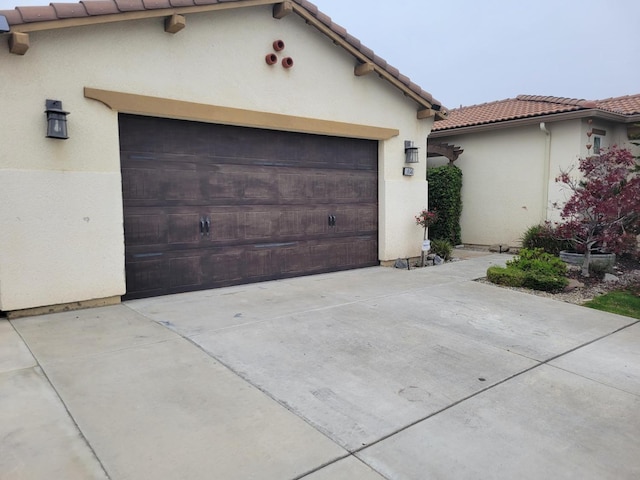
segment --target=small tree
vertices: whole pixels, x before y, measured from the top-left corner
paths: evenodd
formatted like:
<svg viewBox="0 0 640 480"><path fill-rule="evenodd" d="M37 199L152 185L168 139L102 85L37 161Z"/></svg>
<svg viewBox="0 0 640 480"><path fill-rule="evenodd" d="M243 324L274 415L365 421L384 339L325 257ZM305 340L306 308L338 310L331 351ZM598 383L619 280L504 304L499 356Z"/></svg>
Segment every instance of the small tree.
<svg viewBox="0 0 640 480"><path fill-rule="evenodd" d="M428 228L436 222L438 218L437 213L426 209L423 209L415 218L416 224L423 227L424 231L423 240L427 240L427 232ZM423 268L425 264L425 253L423 249L421 259Z"/></svg>
<svg viewBox="0 0 640 480"><path fill-rule="evenodd" d="M636 162L631 151L614 146L597 156L590 156L580 159L578 169L581 175L577 177L571 175L571 171L562 172L555 180L561 183L571 192L571 196L561 210L562 223L558 226L557 231L561 238L571 240L579 251L584 251L585 259L582 268L582 276L589 276L589 266L592 251L607 251L615 253L627 253L635 250L636 244L635 235L639 232L640 222L640 177L636 168Z"/></svg>

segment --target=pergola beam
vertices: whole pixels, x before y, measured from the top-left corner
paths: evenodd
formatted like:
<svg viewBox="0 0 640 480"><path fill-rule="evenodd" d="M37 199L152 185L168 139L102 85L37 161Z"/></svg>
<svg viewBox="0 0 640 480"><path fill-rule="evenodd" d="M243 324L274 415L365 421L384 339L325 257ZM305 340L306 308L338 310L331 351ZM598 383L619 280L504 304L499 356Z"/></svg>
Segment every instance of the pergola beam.
<svg viewBox="0 0 640 480"><path fill-rule="evenodd" d="M464 151L461 147L450 144L444 143L434 143L428 142L427 147L427 157L435 157L442 156L448 159L451 165Z"/></svg>

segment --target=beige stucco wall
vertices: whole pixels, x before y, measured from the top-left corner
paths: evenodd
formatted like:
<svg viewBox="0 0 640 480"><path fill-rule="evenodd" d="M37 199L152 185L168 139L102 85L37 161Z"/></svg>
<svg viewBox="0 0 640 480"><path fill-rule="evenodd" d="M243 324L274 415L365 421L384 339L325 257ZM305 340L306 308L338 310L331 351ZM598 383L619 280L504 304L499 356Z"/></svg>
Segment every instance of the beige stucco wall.
<svg viewBox="0 0 640 480"><path fill-rule="evenodd" d="M0 310L12 310L121 295L125 292L124 258L117 113L98 102L83 97L83 87L88 87L258 111L397 129L401 135L379 143L380 260L419 254L421 233L413 223L413 215L427 204L425 142L433 120L416 120L417 105L374 74L361 78L353 75L354 59L294 14L277 21L271 15L270 6L188 15L186 29L174 35L163 32L163 18L31 33L31 48L24 57L11 55L5 47L0 49L0 80L3 111L0 121L3 147L0 152L0 224ZM69 110L69 141L45 139L44 102L48 98L62 100L64 109ZM414 177L402 177L404 139L422 143L421 158ZM263 60L275 39L283 39L287 47L283 53L295 60L294 68L270 67Z"/></svg>
<svg viewBox="0 0 640 480"><path fill-rule="evenodd" d="M466 243L487 245L496 244L518 245L521 237L527 228L547 220L558 220L558 210L553 203L563 204L567 193L554 181L562 170L567 170L578 160L584 139L581 120L555 122L534 123L520 127L505 128L436 139L460 146L465 150L455 163L463 172L463 213L461 219L462 240ZM436 165L443 160L433 159L428 165Z"/></svg>
<svg viewBox="0 0 640 480"><path fill-rule="evenodd" d="M545 154L545 136L536 125L511 129L487 131L480 133L441 138L437 138L438 142L452 143L463 148L464 152L454 164L463 171L461 234L463 243L486 245L498 244L507 245L516 245L522 233L528 226L539 222L543 214L542 197L544 185L543 178L544 166L541 160ZM429 165L437 165L442 160L430 159Z"/></svg>
<svg viewBox="0 0 640 480"><path fill-rule="evenodd" d="M602 138L601 147L605 148L614 145L636 148L628 141L626 126L596 119L591 125L584 118L566 120L531 124L524 126L486 130L480 132L437 138L429 141L452 143L463 148L464 152L455 163L463 172L463 212L461 218L461 234L464 243L486 245L498 244L519 245L520 238L527 228L547 220L554 222L560 221L560 209L571 193L555 180L562 171L572 171L577 175L579 159L587 155L587 132L593 127L607 132ZM440 157L429 159L429 167L446 164L447 160Z"/></svg>

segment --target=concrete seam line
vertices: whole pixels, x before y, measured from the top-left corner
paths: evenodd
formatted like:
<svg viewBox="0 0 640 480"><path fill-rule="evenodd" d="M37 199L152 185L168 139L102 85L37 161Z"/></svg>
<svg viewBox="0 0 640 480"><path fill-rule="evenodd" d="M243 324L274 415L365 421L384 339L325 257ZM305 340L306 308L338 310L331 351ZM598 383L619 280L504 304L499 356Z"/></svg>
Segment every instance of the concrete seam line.
<svg viewBox="0 0 640 480"><path fill-rule="evenodd" d="M324 431L314 424L308 419L294 411L290 406L280 400L264 388L254 383L250 380L234 369L229 365L204 349L204 348L188 337L181 337L193 345L207 356L217 362L237 377L259 391L304 422L314 430L320 433L333 443L348 452L347 456L351 453L348 449L341 445L332 438Z"/></svg>
<svg viewBox="0 0 640 480"><path fill-rule="evenodd" d="M35 360L38 368L39 368L47 382L49 384L62 405L69 418L77 430L81 438L87 446L108 480L112 479L106 470L105 466L92 445L78 424L55 386L50 379L45 369L41 364L39 360L19 331L15 326L11 320L9 322L11 326L23 342Z"/></svg>
<svg viewBox="0 0 640 480"><path fill-rule="evenodd" d="M640 323L640 319L629 324L623 326L613 331L548 359L543 361L538 361L539 363L521 371L494 384L490 385L447 406L407 425L370 443L370 444L357 449L351 453L355 454L359 453L408 429L443 412L452 408L470 399L513 379L549 363L550 362L591 344L601 340ZM548 365L553 368L557 368L552 365Z"/></svg>

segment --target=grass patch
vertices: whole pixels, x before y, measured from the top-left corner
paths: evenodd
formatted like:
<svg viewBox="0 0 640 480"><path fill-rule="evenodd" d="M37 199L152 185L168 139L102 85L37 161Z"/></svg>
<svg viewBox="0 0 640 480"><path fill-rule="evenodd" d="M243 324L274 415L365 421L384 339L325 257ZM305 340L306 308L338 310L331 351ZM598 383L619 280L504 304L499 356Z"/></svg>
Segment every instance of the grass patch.
<svg viewBox="0 0 640 480"><path fill-rule="evenodd" d="M613 313L633 318L640 319L640 297L637 292L629 290L620 290L607 293L597 297L590 301L585 303L584 306L611 313Z"/></svg>

